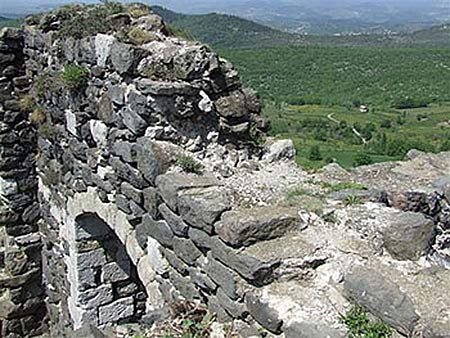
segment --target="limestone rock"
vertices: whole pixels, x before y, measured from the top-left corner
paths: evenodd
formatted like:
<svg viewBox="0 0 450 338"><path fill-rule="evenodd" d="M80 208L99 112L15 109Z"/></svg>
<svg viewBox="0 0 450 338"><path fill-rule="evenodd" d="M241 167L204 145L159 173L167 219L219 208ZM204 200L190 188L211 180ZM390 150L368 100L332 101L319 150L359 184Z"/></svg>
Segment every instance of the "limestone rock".
<svg viewBox="0 0 450 338"><path fill-rule="evenodd" d="M254 317L256 321L266 329L271 332L279 335L282 331L282 327L283 321L278 318L277 312L270 308L270 305L265 302L261 300L260 295L253 293L247 293L245 299L245 303L249 312Z"/></svg>
<svg viewBox="0 0 450 338"><path fill-rule="evenodd" d="M262 207L260 208L233 210L223 214L221 221L217 223L216 230L220 238L231 245L236 247L247 246L258 241L271 239L282 236L289 231L298 230L302 230L302 222L299 217L298 210L294 208L270 207Z"/></svg>
<svg viewBox="0 0 450 338"><path fill-rule="evenodd" d="M265 155L264 153L263 159L272 162L286 160L293 160L296 155L296 150L292 140L280 140L272 142L266 145L267 149Z"/></svg>

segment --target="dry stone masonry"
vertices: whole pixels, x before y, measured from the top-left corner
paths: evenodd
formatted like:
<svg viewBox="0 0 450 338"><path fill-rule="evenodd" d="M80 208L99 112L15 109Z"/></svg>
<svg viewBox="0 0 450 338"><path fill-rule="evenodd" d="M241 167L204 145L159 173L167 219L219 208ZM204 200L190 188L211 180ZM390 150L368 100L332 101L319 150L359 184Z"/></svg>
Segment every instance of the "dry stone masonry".
<svg viewBox="0 0 450 338"><path fill-rule="evenodd" d="M149 323L163 317L169 306L182 299L203 304L223 323L233 323L241 337L259 337L262 328L269 335L290 338L346 337L347 331L340 318L356 303L393 328L397 336L450 337L450 293L444 292L450 283L450 178L450 153L431 155L411 151L408 161L359 168L349 172L333 164L312 175L294 165L295 150L292 141L262 140L269 124L260 116L260 103L255 93L241 85L236 69L206 46L172 35L171 30L145 6L136 4L125 6L108 3L101 6L72 6L28 19L22 30L4 29L0 36L0 195L1 199L0 294L0 336L9 338L38 336L71 337L78 329L82 338L88 324L103 330L129 323ZM103 334L96 329L89 329L93 338Z"/></svg>

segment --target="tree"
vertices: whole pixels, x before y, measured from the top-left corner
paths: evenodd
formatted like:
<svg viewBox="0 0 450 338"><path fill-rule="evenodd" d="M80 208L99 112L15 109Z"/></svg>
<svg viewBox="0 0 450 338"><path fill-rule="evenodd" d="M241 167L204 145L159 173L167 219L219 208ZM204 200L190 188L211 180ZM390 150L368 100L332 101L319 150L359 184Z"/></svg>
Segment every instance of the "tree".
<svg viewBox="0 0 450 338"><path fill-rule="evenodd" d="M372 164L373 162L373 160L370 155L361 152L361 153L356 154L355 158L354 159L354 166L359 166Z"/></svg>
<svg viewBox="0 0 450 338"><path fill-rule="evenodd" d="M317 145L315 145L311 147L308 158L312 161L320 161L323 159L322 155L320 151L320 147Z"/></svg>

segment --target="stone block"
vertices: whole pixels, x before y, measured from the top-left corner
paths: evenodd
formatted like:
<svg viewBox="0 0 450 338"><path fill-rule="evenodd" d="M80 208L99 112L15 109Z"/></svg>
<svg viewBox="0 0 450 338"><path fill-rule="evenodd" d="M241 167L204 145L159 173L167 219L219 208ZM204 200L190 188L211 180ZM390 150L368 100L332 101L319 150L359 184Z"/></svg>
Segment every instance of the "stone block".
<svg viewBox="0 0 450 338"><path fill-rule="evenodd" d="M202 252L196 247L190 239L178 238L177 236L173 241L173 250L179 258L189 265L193 266L198 258L202 256Z"/></svg>
<svg viewBox="0 0 450 338"><path fill-rule="evenodd" d="M120 263L113 262L106 264L102 267L101 279L102 283L109 283L121 281L128 279L130 276L130 268L131 268L129 263L124 261L118 262Z"/></svg>
<svg viewBox="0 0 450 338"><path fill-rule="evenodd" d="M273 270L280 264L277 261L263 262L258 259L235 250L227 246L216 236L211 236L199 229L191 228L189 230L189 237L199 248L203 248L211 251L212 257L234 270L245 279L255 285L260 286L269 283L273 277Z"/></svg>
<svg viewBox="0 0 450 338"><path fill-rule="evenodd" d="M77 302L85 309L95 309L102 305L109 303L113 300L113 290L111 284L105 284L93 289L90 289L79 293L77 298Z"/></svg>
<svg viewBox="0 0 450 338"><path fill-rule="evenodd" d="M111 157L109 161L110 164L113 168L118 177L123 179L123 180L127 181L137 189L143 189L149 186L149 183L144 179L142 175L139 171L128 164L122 162L119 158L115 157Z"/></svg>
<svg viewBox="0 0 450 338"><path fill-rule="evenodd" d="M228 297L234 300L238 299L239 295L237 283L238 282L238 278L234 272L216 260L211 257L211 255L208 255L207 263L204 267L204 269L209 278L222 288L222 290L226 293Z"/></svg>
<svg viewBox="0 0 450 338"><path fill-rule="evenodd" d="M189 271L189 266L186 264L180 259L179 259L177 255L170 250L168 249L163 249L163 254L169 265L173 268L179 273L184 276L188 275Z"/></svg>
<svg viewBox="0 0 450 338"><path fill-rule="evenodd" d="M235 247L247 246L259 241L281 237L289 231L296 230L301 230L304 226L299 216L298 209L294 208L276 207L262 207L250 209L239 209L230 211L223 214L221 221L216 224L216 230L220 238L227 243Z"/></svg>
<svg viewBox="0 0 450 338"><path fill-rule="evenodd" d="M419 213L407 212L394 214L390 219L388 224L382 228L383 241L386 248L393 257L400 260L417 260L428 252L430 248L433 239L436 235L436 228L432 220Z"/></svg>
<svg viewBox="0 0 450 338"><path fill-rule="evenodd" d="M98 249L78 254L77 257L77 267L80 271L81 270L103 266L106 262L106 258L105 254L104 249L100 248Z"/></svg>
<svg viewBox="0 0 450 338"><path fill-rule="evenodd" d="M138 204L142 204L142 190L136 188L127 182L123 182L120 187L121 193Z"/></svg>
<svg viewBox="0 0 450 338"><path fill-rule="evenodd" d="M328 327L327 325L319 323L304 323L306 322L298 323L294 322L286 326L284 330L285 336L287 338L341 338L346 338L346 333L336 329Z"/></svg>
<svg viewBox="0 0 450 338"><path fill-rule="evenodd" d="M179 191L177 202L179 214L190 225L201 229L211 234L213 231L213 224L219 219L223 212L231 208L231 198L227 191L220 187L208 187L204 188L196 188Z"/></svg>
<svg viewBox="0 0 450 338"><path fill-rule="evenodd" d="M227 312L231 317L236 318L243 318L244 316L247 312L245 305L235 300L230 299L226 293L224 292L222 288L218 288L216 293L216 297L219 303Z"/></svg>
<svg viewBox="0 0 450 338"><path fill-rule="evenodd" d="M264 302L258 294L254 292L248 292L245 297L245 303L247 308L249 312L256 321L263 327L269 331L275 334L280 334L282 331L282 327L283 321L278 317L278 313L270 307L268 303Z"/></svg>
<svg viewBox="0 0 450 338"><path fill-rule="evenodd" d="M120 320L128 318L134 315L134 302L133 297L128 297L126 298L120 299L110 304L103 306L99 307L99 323L101 324L116 323Z"/></svg>
<svg viewBox="0 0 450 338"><path fill-rule="evenodd" d="M210 176L201 176L173 173L158 176L155 183L161 196L169 208L173 210L173 211L177 211L178 205L178 193L183 190L191 188L203 188L220 185L218 180L214 177Z"/></svg>
<svg viewBox="0 0 450 338"><path fill-rule="evenodd" d="M415 311L414 305L410 298L404 293L400 289L395 283L383 277L379 272L362 268L357 268L350 274L345 277L344 288L346 294L352 301L368 310L372 314L401 333L407 336L412 334L419 319L419 317Z"/></svg>
<svg viewBox="0 0 450 338"><path fill-rule="evenodd" d="M146 246L148 237L154 238L156 240L164 247L172 247L173 241L174 236L170 228L165 221L155 221L152 217L147 214L142 218L142 223L136 226L136 233L138 241L141 245Z"/></svg>
<svg viewBox="0 0 450 338"><path fill-rule="evenodd" d="M158 208L159 211L172 230L177 236L185 237L189 236L188 235L189 226L183 221L181 217L176 214L165 204L161 204Z"/></svg>

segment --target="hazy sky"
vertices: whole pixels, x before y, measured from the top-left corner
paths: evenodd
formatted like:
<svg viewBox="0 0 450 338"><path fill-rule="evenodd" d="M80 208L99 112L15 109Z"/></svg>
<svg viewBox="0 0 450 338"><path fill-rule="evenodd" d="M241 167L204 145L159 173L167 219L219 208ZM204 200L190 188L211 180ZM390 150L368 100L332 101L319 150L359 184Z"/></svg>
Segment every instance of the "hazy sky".
<svg viewBox="0 0 450 338"><path fill-rule="evenodd" d="M232 12L232 7L236 5L243 6L243 5L256 6L258 2L268 4L270 3L276 6L280 4L292 6L300 5L312 9L319 10L325 8L329 8L345 6L357 6L358 3L365 2L397 7L397 6L405 8L418 5L431 7L436 5L445 6L450 10L450 0L152 0L148 1L142 1L152 4L159 4L178 11L187 12L201 12L218 10L219 11L228 11ZM78 1L70 0L0 0L0 13L16 13L31 12L51 8L66 3L72 3ZM97 2L94 0L84 0L79 2Z"/></svg>

